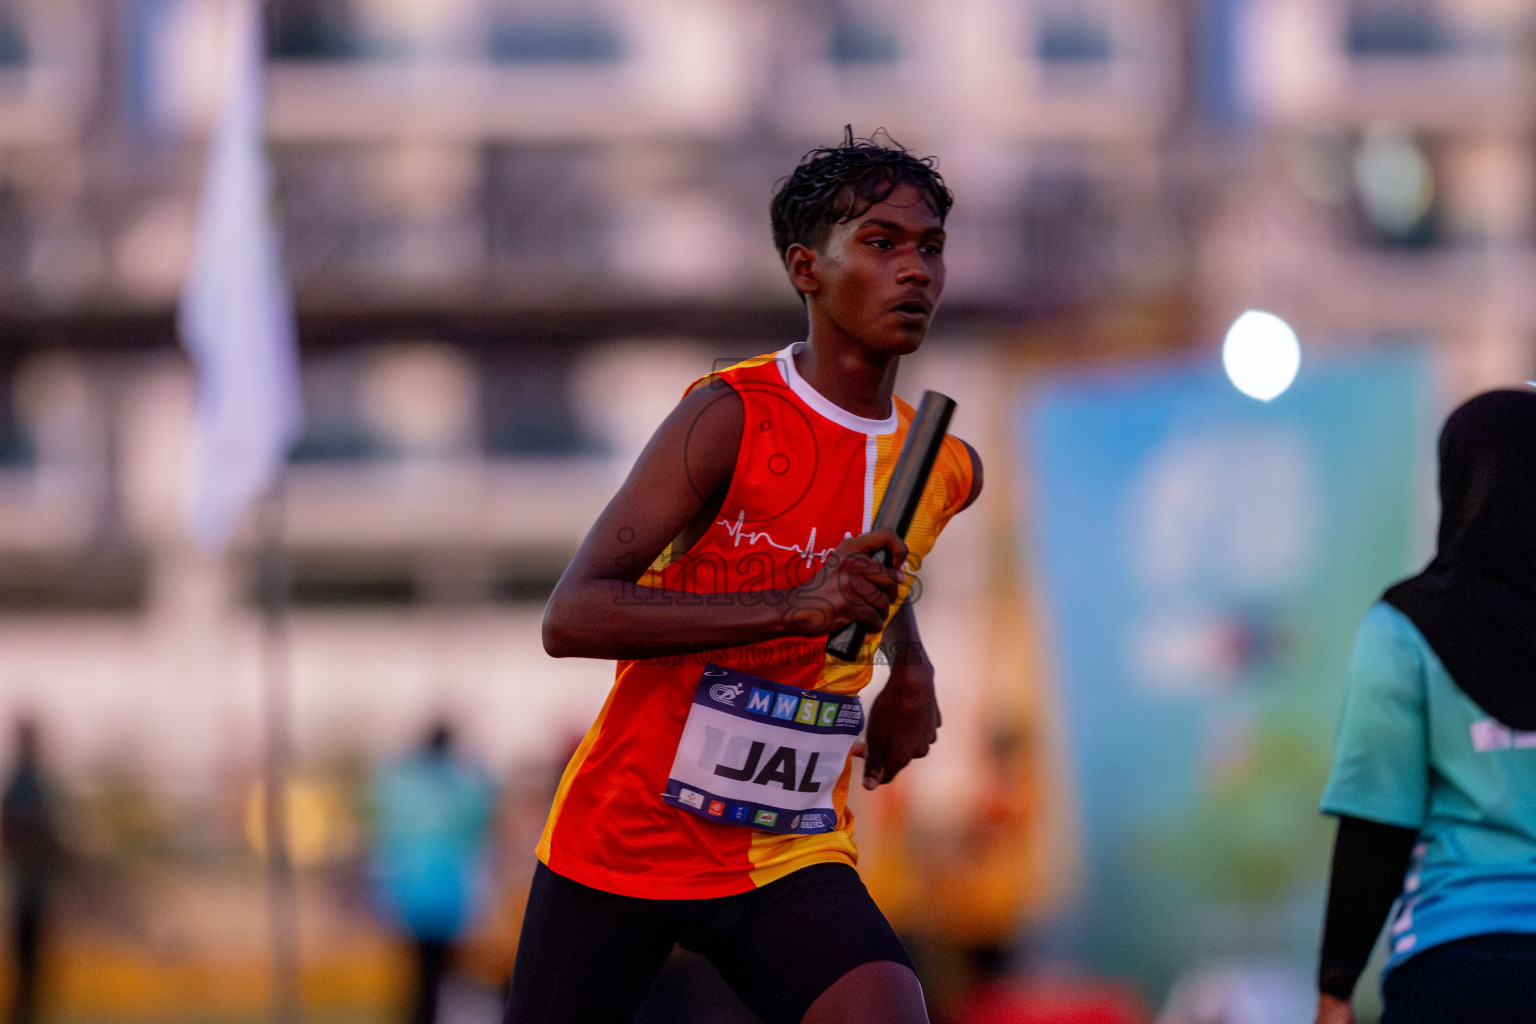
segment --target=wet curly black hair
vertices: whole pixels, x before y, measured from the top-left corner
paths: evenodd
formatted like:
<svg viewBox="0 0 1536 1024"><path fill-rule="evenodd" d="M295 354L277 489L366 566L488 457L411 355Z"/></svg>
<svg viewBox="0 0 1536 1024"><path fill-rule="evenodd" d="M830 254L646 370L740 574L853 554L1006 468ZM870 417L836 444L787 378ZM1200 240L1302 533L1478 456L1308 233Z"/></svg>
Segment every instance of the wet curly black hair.
<svg viewBox="0 0 1536 1024"><path fill-rule="evenodd" d="M886 200L900 185L913 185L942 224L953 204L953 196L938 172L936 157L917 157L900 145L881 127L869 138L855 139L851 126L845 126L844 140L840 146L813 149L802 158L793 173L780 181L770 207L774 243L782 260L791 244L799 243L818 249L825 243L832 226L862 216L868 209Z"/></svg>

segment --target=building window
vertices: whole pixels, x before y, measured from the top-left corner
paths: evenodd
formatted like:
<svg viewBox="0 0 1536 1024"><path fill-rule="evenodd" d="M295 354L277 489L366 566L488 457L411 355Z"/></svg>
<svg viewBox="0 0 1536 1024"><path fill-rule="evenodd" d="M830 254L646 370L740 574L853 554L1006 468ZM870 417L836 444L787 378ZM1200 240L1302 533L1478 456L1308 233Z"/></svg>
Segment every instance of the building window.
<svg viewBox="0 0 1536 1024"><path fill-rule="evenodd" d="M452 346L430 342L386 342L316 361L303 367L306 419L305 433L291 457L296 461L367 461L383 459L443 460L479 455L480 445L478 425L479 391L472 362Z"/></svg>
<svg viewBox="0 0 1536 1024"><path fill-rule="evenodd" d="M588 432L579 416L572 391L572 375L579 352L574 346L551 342L519 345L509 350L490 350L481 356L479 365L482 400L482 430L488 455L504 457L574 457L603 454L603 445Z"/></svg>
<svg viewBox="0 0 1536 1024"><path fill-rule="evenodd" d="M1032 174L1022 195L1022 232L1024 261L1021 287L1048 308L1067 308L1088 301L1108 276L1106 266L1111 254L1113 222L1100 186L1092 180L1077 158L1069 156L1044 160Z"/></svg>
<svg viewBox="0 0 1536 1024"><path fill-rule="evenodd" d="M370 427L360 412L357 394L357 379L361 357L349 354L307 362L303 369L303 383L305 418L303 435L289 456L294 462L364 461L386 457L389 453L384 441Z"/></svg>
<svg viewBox="0 0 1536 1024"><path fill-rule="evenodd" d="M833 0L830 12L831 29L830 56L834 63L845 65L876 64L894 62L901 54L896 28L898 12L895 5L887 0Z"/></svg>
<svg viewBox="0 0 1536 1024"><path fill-rule="evenodd" d="M347 0L268 0L266 23L266 43L268 56L273 59L306 60L345 59L359 55L360 47L353 15Z"/></svg>
<svg viewBox="0 0 1536 1024"><path fill-rule="evenodd" d="M574 147L510 145L492 145L486 153L485 222L487 248L493 260L518 264L523 280L585 275L603 259L606 240L607 206L595 155Z"/></svg>
<svg viewBox="0 0 1536 1024"><path fill-rule="evenodd" d="M307 361L302 371L306 414L305 433L291 457L298 462L460 459L469 457L562 458L604 454L605 448L581 420L572 393L572 375L579 352L575 346L558 343L529 343L467 351L443 342L381 342Z"/></svg>
<svg viewBox="0 0 1536 1024"><path fill-rule="evenodd" d="M612 13L599 4L580 0L489 0L490 26L488 44L490 57L495 61L513 63L587 63L616 61L624 56L622 33Z"/></svg>
<svg viewBox="0 0 1536 1024"><path fill-rule="evenodd" d="M29 60L29 47L19 19L15 10L15 0L0 0L0 68L25 66Z"/></svg>
<svg viewBox="0 0 1536 1024"><path fill-rule="evenodd" d="M19 385L16 360L12 358L0 361L0 470L29 468L36 464L36 452L31 433L20 412L18 398Z"/></svg>
<svg viewBox="0 0 1536 1024"><path fill-rule="evenodd" d="M1346 13L1347 50L1354 56L1419 56L1435 54L1449 48L1449 33L1432 0L1349 0Z"/></svg>
<svg viewBox="0 0 1536 1024"><path fill-rule="evenodd" d="M1108 61L1113 56L1113 40L1107 13L1096 5L1075 0L1048 0L1035 5L1034 46L1035 58L1046 64L1059 65L1099 64Z"/></svg>

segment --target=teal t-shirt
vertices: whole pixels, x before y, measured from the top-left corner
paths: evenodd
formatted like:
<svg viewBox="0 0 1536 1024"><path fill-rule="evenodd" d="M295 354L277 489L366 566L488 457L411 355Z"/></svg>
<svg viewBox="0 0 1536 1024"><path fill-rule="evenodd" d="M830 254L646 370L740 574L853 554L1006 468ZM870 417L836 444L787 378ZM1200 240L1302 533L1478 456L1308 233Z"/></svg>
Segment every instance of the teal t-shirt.
<svg viewBox="0 0 1536 1024"><path fill-rule="evenodd" d="M1494 933L1536 933L1536 733L1513 731L1493 719L1459 689L1411 620L1391 605L1377 603L1357 631L1349 668L1332 772L1321 802L1321 810L1420 831L1391 926L1388 971L1418 951L1455 939Z"/></svg>
<svg viewBox="0 0 1536 1024"><path fill-rule="evenodd" d="M468 926L483 894L482 866L494 802L494 790L477 768L448 756L420 753L387 766L374 781L371 796L375 837L371 868L375 897L385 912L419 939L451 940Z"/></svg>

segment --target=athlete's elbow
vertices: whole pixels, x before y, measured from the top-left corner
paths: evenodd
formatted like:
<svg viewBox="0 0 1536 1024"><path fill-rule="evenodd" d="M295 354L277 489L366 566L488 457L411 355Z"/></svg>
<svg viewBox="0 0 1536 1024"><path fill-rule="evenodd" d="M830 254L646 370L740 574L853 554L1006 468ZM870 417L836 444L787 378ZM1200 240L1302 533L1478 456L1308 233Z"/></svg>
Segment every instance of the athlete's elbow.
<svg viewBox="0 0 1536 1024"><path fill-rule="evenodd" d="M541 630L542 643L547 654L556 658L579 656L582 652L579 633L574 629L574 618L557 591L547 604Z"/></svg>

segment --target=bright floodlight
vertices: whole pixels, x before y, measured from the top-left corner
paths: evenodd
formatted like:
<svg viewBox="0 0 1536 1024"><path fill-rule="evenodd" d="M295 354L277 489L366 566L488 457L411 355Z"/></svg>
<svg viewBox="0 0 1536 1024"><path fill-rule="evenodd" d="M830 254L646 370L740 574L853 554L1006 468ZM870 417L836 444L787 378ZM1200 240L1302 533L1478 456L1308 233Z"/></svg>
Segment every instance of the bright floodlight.
<svg viewBox="0 0 1536 1024"><path fill-rule="evenodd" d="M1250 310L1238 317L1227 332L1223 346L1222 358L1227 375L1237 389L1247 395L1263 401L1269 401L1285 391L1293 382L1300 365L1300 349L1296 334L1284 320L1270 313Z"/></svg>

